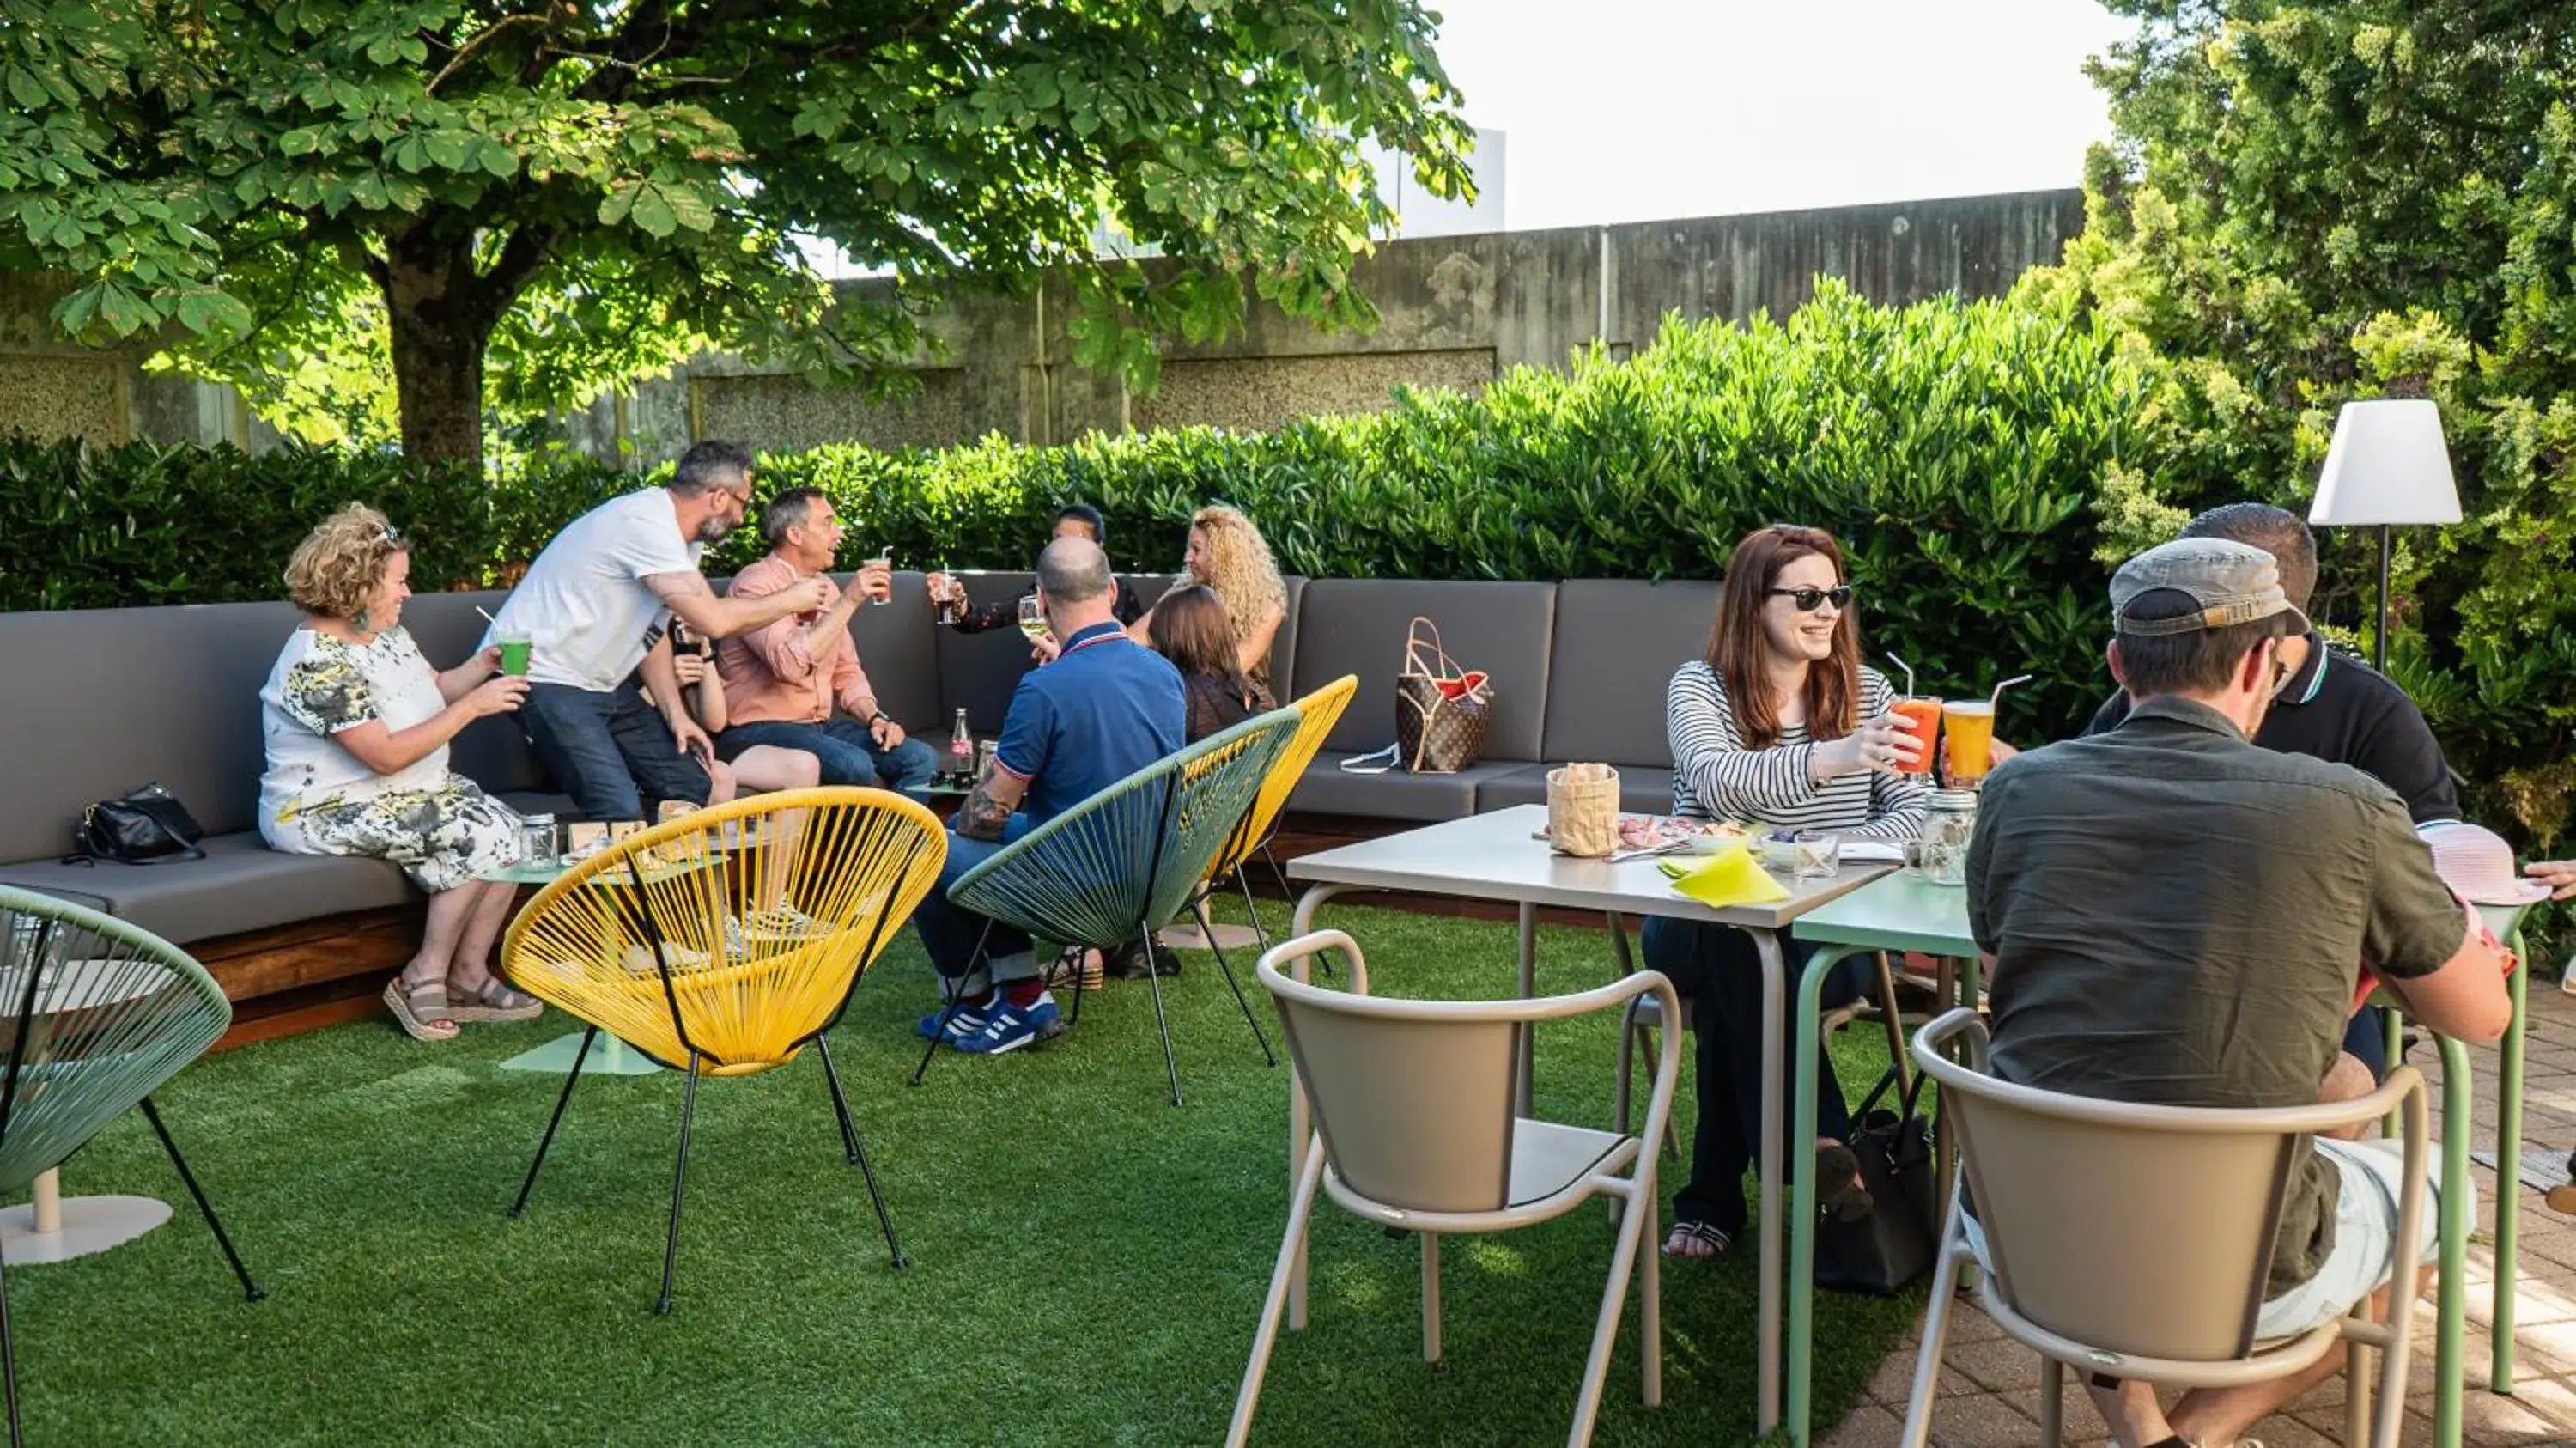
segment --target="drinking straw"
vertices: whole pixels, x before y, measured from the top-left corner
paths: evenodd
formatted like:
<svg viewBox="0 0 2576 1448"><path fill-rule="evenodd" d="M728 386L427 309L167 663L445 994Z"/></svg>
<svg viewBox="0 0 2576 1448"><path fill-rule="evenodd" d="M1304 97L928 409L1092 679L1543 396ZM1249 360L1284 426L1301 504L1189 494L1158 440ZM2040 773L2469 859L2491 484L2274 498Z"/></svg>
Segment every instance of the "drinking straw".
<svg viewBox="0 0 2576 1448"><path fill-rule="evenodd" d="M1902 670L1906 678L1906 696L1911 697L1916 694L1915 683L1915 672L1910 665L1890 650L1885 655Z"/></svg>
<svg viewBox="0 0 2576 1448"><path fill-rule="evenodd" d="M477 604L474 608L476 612L485 618L487 622L497 627L497 618Z"/></svg>
<svg viewBox="0 0 2576 1448"><path fill-rule="evenodd" d="M2029 681L2035 676L2024 674L2003 681L1996 686L1990 698L1990 710L1998 709L2001 694L2006 689Z"/></svg>

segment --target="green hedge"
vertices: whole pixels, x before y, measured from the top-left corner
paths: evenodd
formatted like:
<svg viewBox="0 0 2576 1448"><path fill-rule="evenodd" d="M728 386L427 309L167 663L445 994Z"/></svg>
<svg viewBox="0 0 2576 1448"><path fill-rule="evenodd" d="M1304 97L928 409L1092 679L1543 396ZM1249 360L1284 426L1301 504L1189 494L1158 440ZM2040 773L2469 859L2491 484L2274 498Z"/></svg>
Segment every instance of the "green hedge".
<svg viewBox="0 0 2576 1448"><path fill-rule="evenodd" d="M1406 391L1382 414L1301 420L1268 435L1195 428L1030 450L997 439L943 452L892 455L848 445L764 460L763 488L804 481L827 489L860 542L888 541L903 560L1021 568L1061 503L1088 500L1108 516L1111 552L1125 568L1176 568L1190 511L1207 499L1232 501L1259 522L1285 570L1312 576L1528 579L1714 577L1742 533L1771 521L1799 521L1834 529L1855 552L1871 646L1909 658L1926 688L1981 691L2013 672L2040 676L2009 705L2006 727L2027 738L2081 721L2100 697L2107 612L2090 506L2111 471L2142 466L2141 377L2074 308L1938 300L1899 310L1873 306L1830 281L1787 324L1667 324L1656 343L1625 364L1583 356L1570 374L1516 368L1479 395Z"/></svg>
<svg viewBox="0 0 2576 1448"><path fill-rule="evenodd" d="M493 544L491 492L468 471L410 466L397 456L294 447L256 458L237 449L138 444L112 449L87 448L75 442L39 444L16 435L0 441L0 608L13 610L108 607L281 598L281 572L294 546L318 519L354 500L375 504L417 539L414 573L422 582L476 576L489 566Z"/></svg>
<svg viewBox="0 0 2576 1448"><path fill-rule="evenodd" d="M1833 528L1853 551L1874 658L1891 649L1914 662L1927 689L1976 692L2024 670L2039 678L2007 701L2006 734L2046 739L2077 726L2103 691L2105 540L2124 546L2172 527L2171 503L2210 475L2161 399L2171 370L2097 326L2066 295L2029 287L2008 301L1875 307L1830 280L1794 318L1739 326L1674 321L1630 362L1580 356L1569 373L1517 368L1477 396L1407 391L1381 414L1301 420L1267 435L1190 429L1031 449L996 438L943 451L883 452L849 444L763 458L761 488L812 483L832 494L859 547L889 545L905 564L1023 568L1059 506L1080 499L1103 509L1120 565L1144 571L1176 568L1189 513L1210 498L1235 502L1260 522L1286 569L1314 576L1530 579L1713 577L1746 529L1784 519ZM352 498L376 502L417 538L417 585L502 583L566 521L638 479L569 451L538 451L487 480L412 467L391 456L294 449L254 458L230 449L48 446L0 440L0 608L25 609L275 598L284 557L311 522ZM2422 596L2422 644L2400 640L2408 675L2465 774L2489 782L2521 764L2466 676L2444 671L2435 645L2457 630ZM2473 794L2486 813L2545 840L2556 821L2509 787ZM759 545L747 529L709 560L718 573L747 562ZM2576 679L2521 680L2558 708L2576 706ZM2348 572L2334 569L2327 596L2350 600Z"/></svg>
<svg viewBox="0 0 2576 1448"><path fill-rule="evenodd" d="M1855 552L1872 646L1908 657L1929 689L1981 691L2003 675L2031 670L2040 680L2012 704L2006 729L2031 738L2079 721L2101 690L2102 576L2089 508L2114 470L2153 466L2138 421L2144 381L2072 306L1935 301L1899 310L1872 306L1833 281L1786 324L1672 324L1631 362L1581 356L1570 373L1516 368L1479 396L1407 391L1383 414L1302 420L1269 435L1193 429L1030 449L997 438L947 451L882 452L850 444L763 459L762 490L807 482L829 491L860 545L889 544L906 564L1023 568L1059 506L1080 499L1102 508L1122 567L1176 568L1189 514L1205 499L1233 501L1261 524L1287 570L1315 576L1527 579L1715 576L1736 538L1765 522L1793 520L1835 529ZM0 442L0 491L13 523L0 537L0 606L23 609L276 598L282 561L309 523L349 499L375 501L418 539L417 584L500 582L570 518L637 480L574 453L538 452L488 482L410 468L394 457L296 449L254 458L229 449L47 446ZM711 571L740 566L759 546L747 529L710 559Z"/></svg>

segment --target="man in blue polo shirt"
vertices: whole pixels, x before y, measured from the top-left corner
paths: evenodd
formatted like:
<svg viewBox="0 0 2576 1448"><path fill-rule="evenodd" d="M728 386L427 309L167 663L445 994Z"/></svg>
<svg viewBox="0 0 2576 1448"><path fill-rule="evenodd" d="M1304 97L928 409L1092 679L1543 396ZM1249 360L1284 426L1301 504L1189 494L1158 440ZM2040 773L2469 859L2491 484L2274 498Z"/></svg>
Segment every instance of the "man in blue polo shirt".
<svg viewBox="0 0 2576 1448"><path fill-rule="evenodd" d="M1053 662L1024 676L1013 696L992 770L956 812L945 866L936 887L913 915L934 968L953 983L963 1002L942 1029L940 1011L923 1018L921 1030L971 1054L1008 1052L1062 1031L1059 1008L1046 992L1028 935L963 909L946 898L952 884L1007 844L1185 745L1186 707L1181 676L1162 656L1129 640L1114 613L1115 588L1107 557L1096 542L1064 536L1049 545L1038 560L1035 592L1061 653ZM983 941L985 966L971 975L979 939Z"/></svg>

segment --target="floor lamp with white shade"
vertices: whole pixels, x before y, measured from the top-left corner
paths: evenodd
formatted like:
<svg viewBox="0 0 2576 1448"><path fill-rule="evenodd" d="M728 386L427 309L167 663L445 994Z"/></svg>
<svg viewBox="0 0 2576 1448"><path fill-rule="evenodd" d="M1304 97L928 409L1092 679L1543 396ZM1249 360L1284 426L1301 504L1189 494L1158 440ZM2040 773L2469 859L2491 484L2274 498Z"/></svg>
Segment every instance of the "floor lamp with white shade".
<svg viewBox="0 0 2576 1448"><path fill-rule="evenodd" d="M2376 526L2379 537L2377 625L2373 643L2373 666L2385 673L2390 593L2391 528L2396 525L2455 524L2463 518L2437 405L2430 399L2382 399L2346 403L2340 412L2308 521L2321 526Z"/></svg>

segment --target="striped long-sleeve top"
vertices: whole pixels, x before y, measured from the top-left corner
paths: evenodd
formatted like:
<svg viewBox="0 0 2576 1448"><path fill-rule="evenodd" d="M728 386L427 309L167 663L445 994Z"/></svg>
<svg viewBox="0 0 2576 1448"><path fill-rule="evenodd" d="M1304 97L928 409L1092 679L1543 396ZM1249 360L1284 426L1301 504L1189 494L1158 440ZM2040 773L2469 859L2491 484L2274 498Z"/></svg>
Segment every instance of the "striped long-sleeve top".
<svg viewBox="0 0 2576 1448"><path fill-rule="evenodd" d="M1667 710L1668 740L1674 762L1674 814L1687 818L1740 820L1783 829L1824 829L1866 839L1910 840L1918 834L1930 785L1929 776L1862 771L1844 774L1818 785L1808 773L1812 745L1804 723L1784 726L1779 743L1763 750L1745 747L1721 678L1705 662L1684 663L1669 684ZM1886 713L1895 697L1885 677L1864 666L1861 670L1860 718Z"/></svg>

